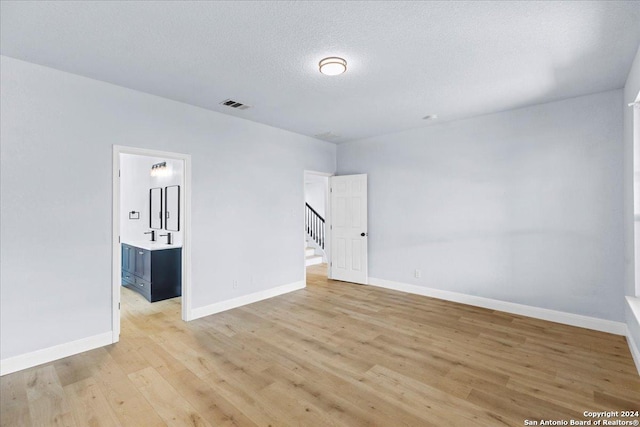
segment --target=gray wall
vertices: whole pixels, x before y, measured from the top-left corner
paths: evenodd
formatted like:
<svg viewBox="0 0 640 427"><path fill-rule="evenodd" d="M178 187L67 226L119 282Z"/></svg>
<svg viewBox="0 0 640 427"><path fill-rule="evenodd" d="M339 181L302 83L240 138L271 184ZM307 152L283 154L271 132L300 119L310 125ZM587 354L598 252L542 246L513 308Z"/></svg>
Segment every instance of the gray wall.
<svg viewBox="0 0 640 427"><path fill-rule="evenodd" d="M0 213L1 217L0 358L5 358L111 331L111 276L112 148L113 144L192 154L193 308L301 280L304 276L303 231L303 170L335 172L335 145L296 134L2 56ZM232 281L238 279L238 288L233 290Z"/></svg>
<svg viewBox="0 0 640 427"><path fill-rule="evenodd" d="M367 173L369 177L369 273L372 277L618 321L624 318L624 266L622 106L622 90L617 90L562 101L356 141L338 146L338 174ZM414 278L414 269L422 270L422 278Z"/></svg>

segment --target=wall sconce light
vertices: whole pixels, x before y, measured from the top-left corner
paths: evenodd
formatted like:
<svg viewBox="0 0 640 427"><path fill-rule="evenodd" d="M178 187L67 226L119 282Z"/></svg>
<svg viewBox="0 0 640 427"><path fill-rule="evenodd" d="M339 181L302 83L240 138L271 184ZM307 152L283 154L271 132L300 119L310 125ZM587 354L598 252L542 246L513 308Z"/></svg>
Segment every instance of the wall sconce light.
<svg viewBox="0 0 640 427"><path fill-rule="evenodd" d="M328 57L323 59L319 63L319 71L323 74L332 76L341 74L345 72L347 68L347 63L345 59L337 57Z"/></svg>
<svg viewBox="0 0 640 427"><path fill-rule="evenodd" d="M163 162L152 165L150 175L153 177L157 177L166 176L170 175L170 172L167 166L166 162Z"/></svg>

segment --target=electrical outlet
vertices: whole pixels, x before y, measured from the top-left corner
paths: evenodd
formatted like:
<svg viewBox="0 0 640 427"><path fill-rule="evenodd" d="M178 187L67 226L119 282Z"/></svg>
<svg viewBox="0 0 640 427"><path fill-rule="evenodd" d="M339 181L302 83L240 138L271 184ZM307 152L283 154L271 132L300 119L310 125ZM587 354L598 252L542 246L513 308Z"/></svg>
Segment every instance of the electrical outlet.
<svg viewBox="0 0 640 427"><path fill-rule="evenodd" d="M421 278L421 270L417 269L416 269L414 273L415 278Z"/></svg>
<svg viewBox="0 0 640 427"><path fill-rule="evenodd" d="M233 280L233 288L236 289L238 288L238 282L237 280Z"/></svg>

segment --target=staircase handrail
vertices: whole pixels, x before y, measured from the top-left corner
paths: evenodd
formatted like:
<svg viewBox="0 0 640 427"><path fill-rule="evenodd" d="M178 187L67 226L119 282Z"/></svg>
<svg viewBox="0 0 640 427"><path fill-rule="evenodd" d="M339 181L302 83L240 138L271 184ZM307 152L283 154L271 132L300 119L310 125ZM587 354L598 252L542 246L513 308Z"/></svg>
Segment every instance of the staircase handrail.
<svg viewBox="0 0 640 427"><path fill-rule="evenodd" d="M305 214L305 229L308 235L324 250L325 238L325 219L314 209L309 204L305 202L306 211Z"/></svg>

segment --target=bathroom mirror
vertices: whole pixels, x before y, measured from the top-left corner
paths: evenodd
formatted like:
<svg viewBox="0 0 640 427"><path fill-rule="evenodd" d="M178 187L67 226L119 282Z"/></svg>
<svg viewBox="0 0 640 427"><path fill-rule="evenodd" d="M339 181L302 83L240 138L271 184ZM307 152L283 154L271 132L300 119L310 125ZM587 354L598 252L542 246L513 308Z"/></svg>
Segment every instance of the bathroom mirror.
<svg viewBox="0 0 640 427"><path fill-rule="evenodd" d="M163 199L162 188L151 188L149 194L149 227L152 229L163 229L163 215L162 211L163 203Z"/></svg>
<svg viewBox="0 0 640 427"><path fill-rule="evenodd" d="M170 231L179 231L180 215L180 186L177 185L165 187L165 230Z"/></svg>

